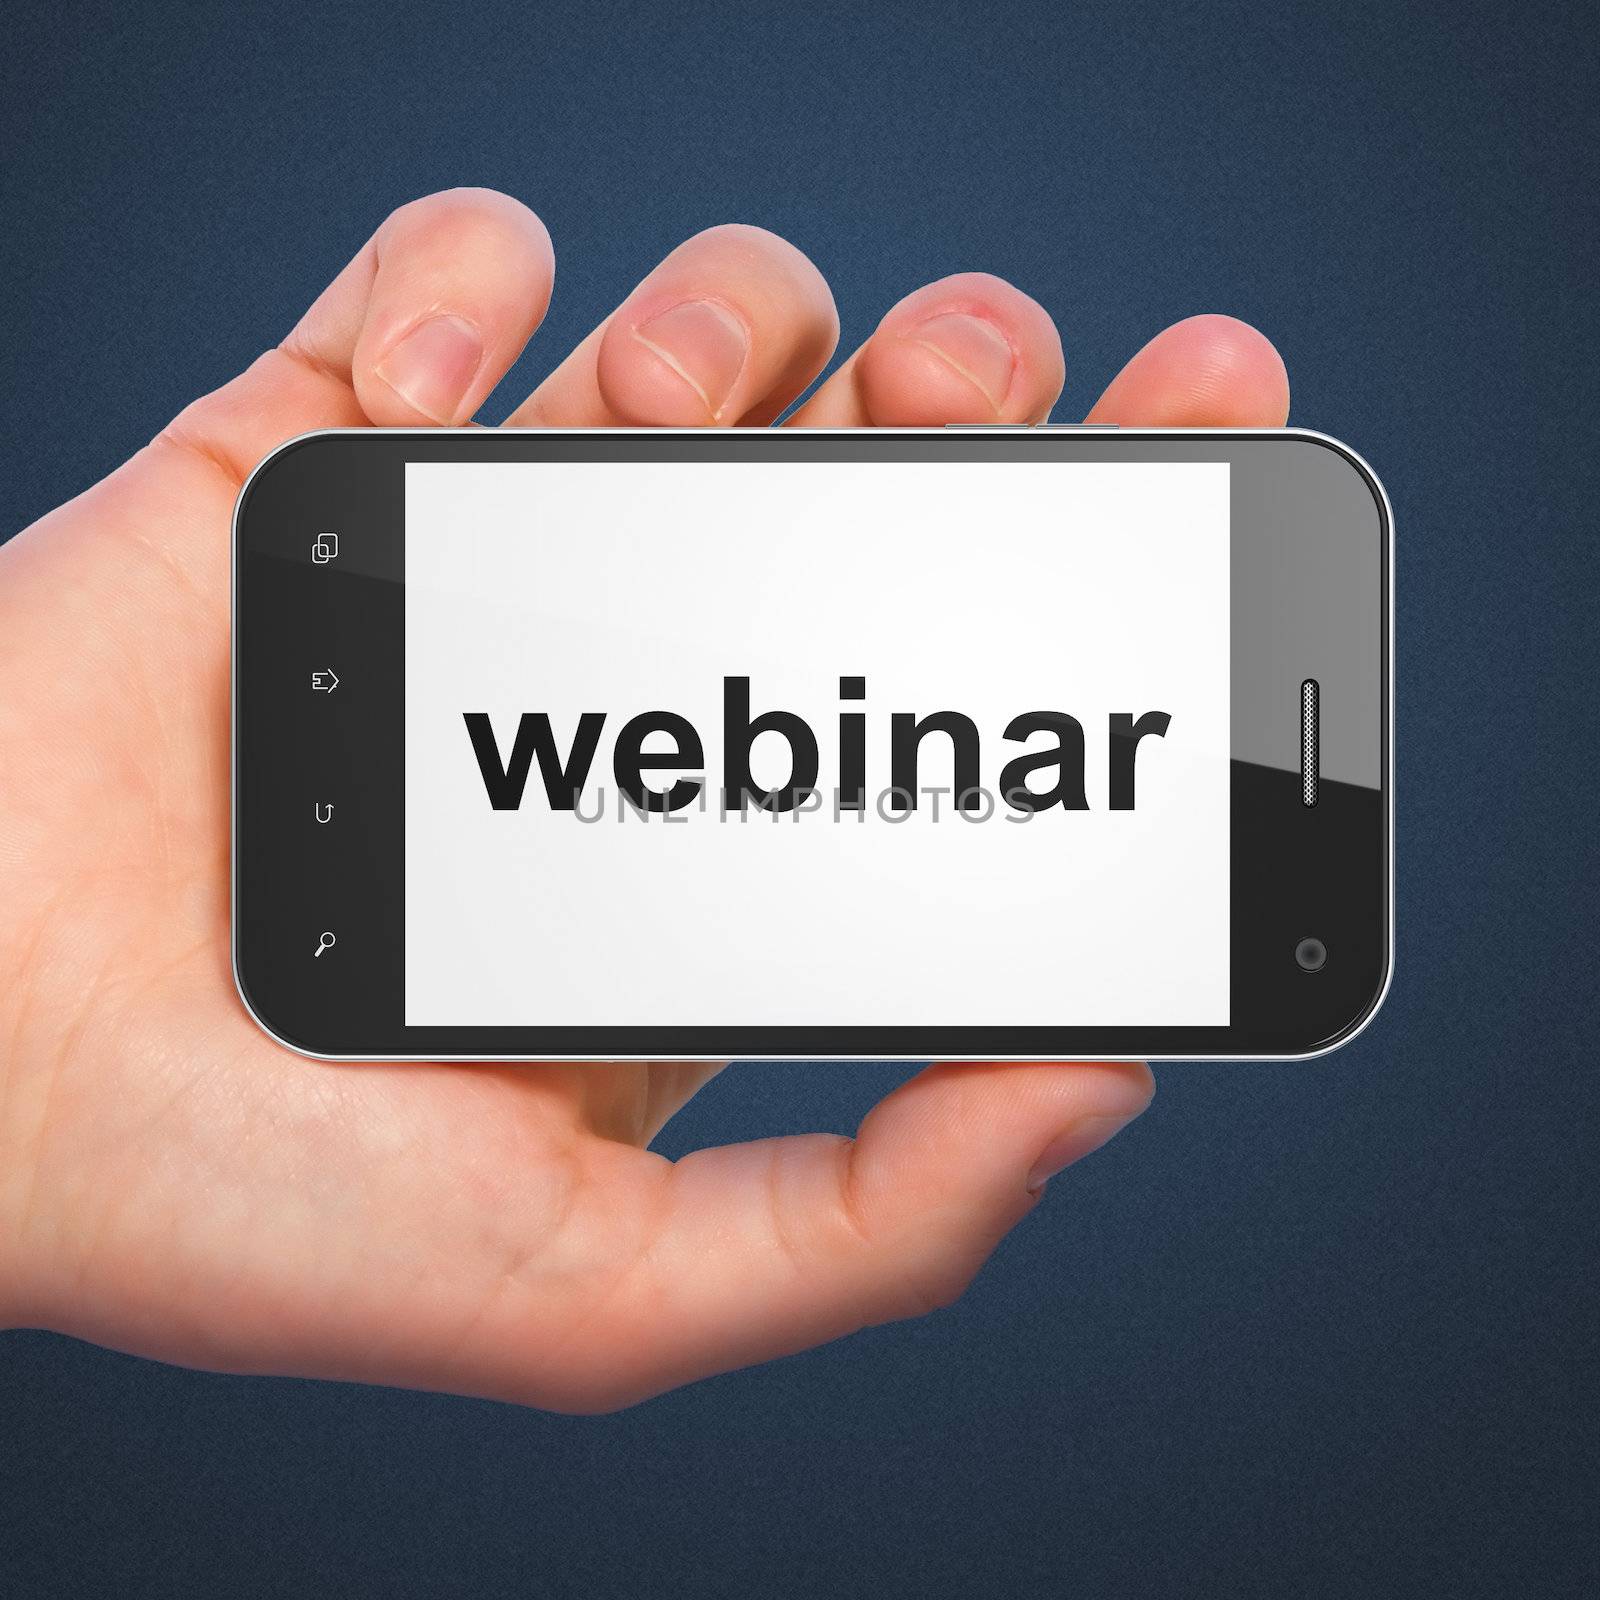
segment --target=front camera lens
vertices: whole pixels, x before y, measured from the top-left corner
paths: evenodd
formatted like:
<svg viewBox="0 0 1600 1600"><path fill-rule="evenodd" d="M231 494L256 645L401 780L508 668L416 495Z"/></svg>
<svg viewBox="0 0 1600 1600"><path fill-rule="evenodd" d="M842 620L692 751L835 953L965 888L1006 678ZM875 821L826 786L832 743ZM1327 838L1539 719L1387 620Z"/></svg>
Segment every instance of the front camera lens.
<svg viewBox="0 0 1600 1600"><path fill-rule="evenodd" d="M1323 968L1327 959L1327 948L1320 939L1309 937L1300 940L1295 949L1295 959L1303 971L1316 972Z"/></svg>

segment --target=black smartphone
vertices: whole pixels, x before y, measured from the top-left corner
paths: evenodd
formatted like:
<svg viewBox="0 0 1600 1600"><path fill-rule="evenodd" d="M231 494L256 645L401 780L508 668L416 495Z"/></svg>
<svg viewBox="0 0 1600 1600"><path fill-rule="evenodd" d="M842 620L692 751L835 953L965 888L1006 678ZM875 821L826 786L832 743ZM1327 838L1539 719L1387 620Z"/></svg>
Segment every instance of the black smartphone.
<svg viewBox="0 0 1600 1600"><path fill-rule="evenodd" d="M1354 451L1315 432L996 428L905 431L332 431L292 440L259 465L242 490L234 523L233 944L240 996L261 1026L294 1050L335 1059L1305 1057L1356 1034L1379 1006L1391 973L1391 515L1380 484Z"/></svg>

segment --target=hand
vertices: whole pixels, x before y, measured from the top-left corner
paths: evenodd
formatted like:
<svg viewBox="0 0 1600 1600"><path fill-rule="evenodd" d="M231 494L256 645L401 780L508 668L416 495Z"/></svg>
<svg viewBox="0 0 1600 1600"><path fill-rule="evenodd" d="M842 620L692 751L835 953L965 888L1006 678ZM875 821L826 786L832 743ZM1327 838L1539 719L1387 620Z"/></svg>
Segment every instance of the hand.
<svg viewBox="0 0 1600 1600"><path fill-rule="evenodd" d="M918 1074L871 1111L854 1140L819 1134L703 1151L672 1164L646 1148L716 1067L676 1064L487 1066L318 1064L278 1048L247 1019L229 976L229 525L238 486L257 460L290 435L327 426L465 424L517 356L548 304L554 263L544 226L519 203L487 191L452 191L403 207L387 220L279 347L187 410L122 468L0 549L0 1317L199 1367L337 1377L459 1391L563 1409L596 1410L949 1302L1036 1198L1046 1176L1100 1144L1147 1103L1153 1086L1144 1066L944 1064ZM755 228L719 227L683 243L514 412L515 424L750 425L769 423L812 381L834 351L838 322L826 283L797 249ZM864 426L1043 420L1063 383L1061 344L1043 309L997 278L960 274L910 294L799 411L790 425ZM1282 425L1288 412L1285 370L1271 344L1240 322L1203 316L1166 330L1133 358L1090 415L1123 424Z"/></svg>

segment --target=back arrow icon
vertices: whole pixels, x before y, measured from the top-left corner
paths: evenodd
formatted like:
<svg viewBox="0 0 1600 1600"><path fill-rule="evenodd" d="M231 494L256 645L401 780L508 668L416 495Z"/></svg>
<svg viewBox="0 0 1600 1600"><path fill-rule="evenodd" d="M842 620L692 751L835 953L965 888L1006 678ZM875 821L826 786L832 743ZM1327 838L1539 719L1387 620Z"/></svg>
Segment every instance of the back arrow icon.
<svg viewBox="0 0 1600 1600"><path fill-rule="evenodd" d="M331 692L337 687L339 680L331 668L323 671L312 671L312 686L314 691Z"/></svg>

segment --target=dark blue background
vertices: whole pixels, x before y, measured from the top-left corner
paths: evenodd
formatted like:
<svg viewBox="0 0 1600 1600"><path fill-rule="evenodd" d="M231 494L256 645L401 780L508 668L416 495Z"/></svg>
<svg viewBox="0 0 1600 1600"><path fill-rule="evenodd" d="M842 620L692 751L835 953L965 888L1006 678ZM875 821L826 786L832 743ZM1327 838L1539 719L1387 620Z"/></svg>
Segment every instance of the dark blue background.
<svg viewBox="0 0 1600 1600"><path fill-rule="evenodd" d="M1600 1590L1595 1524L1597 1291L1593 692L1595 670L1596 32L1575 4L1086 5L417 6L311 7L29 5L9 13L0 65L5 319L0 531L10 532L113 466L183 403L273 342L392 205L442 185L488 183L526 197L548 220L562 261L553 314L512 387L526 387L683 235L720 219L759 222L797 241L832 280L851 346L895 298L937 274L978 267L1010 276L1056 314L1069 352L1064 415L1079 415L1127 354L1174 317L1220 309L1259 323L1286 353L1299 421L1354 442L1386 478L1398 519L1398 975L1385 1012L1357 1044L1314 1066L1169 1067L1151 1115L1053 1190L953 1311L588 1421L448 1398L174 1372L35 1333L0 1338L0 1589L28 1595L485 1594L617 1595L1576 1596ZM849 1129L896 1070L748 1067L726 1074L669 1131L668 1149L799 1128Z"/></svg>

